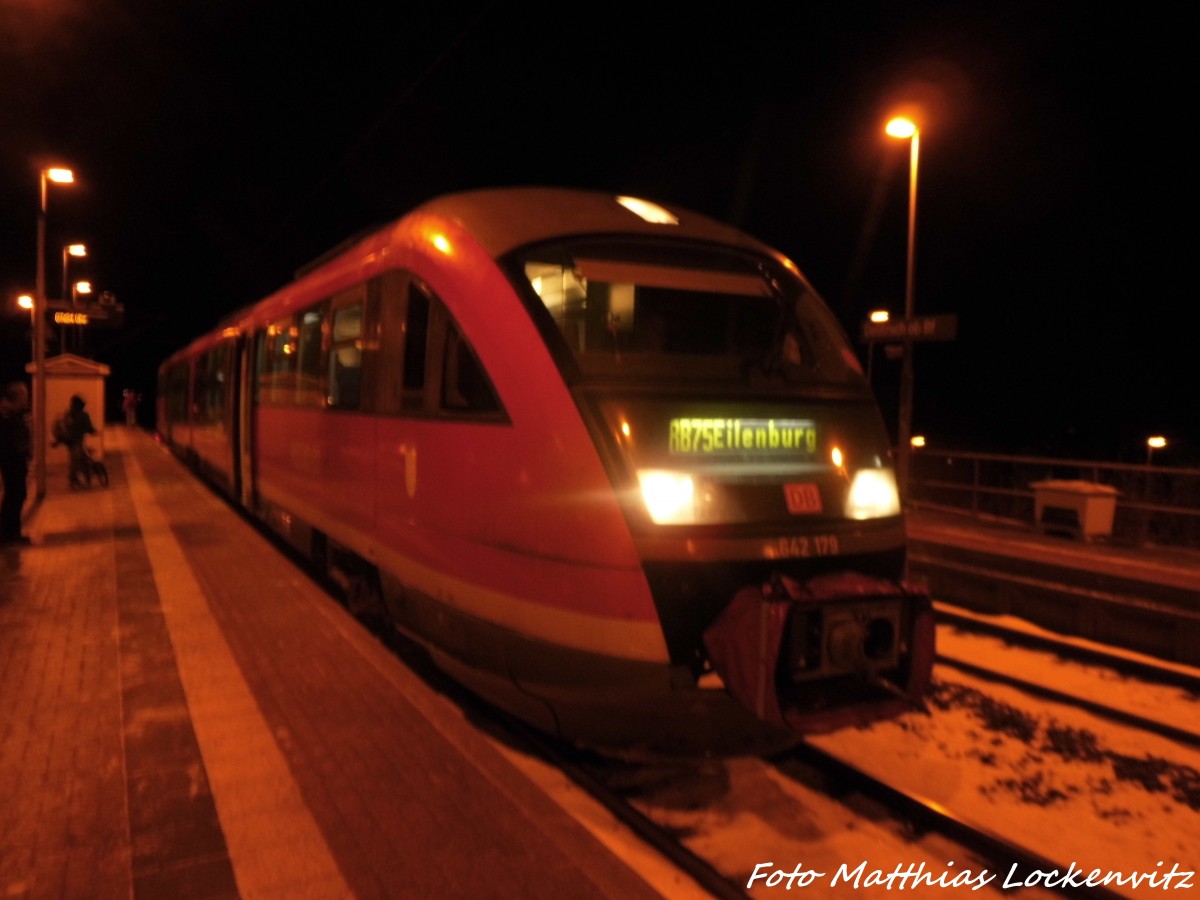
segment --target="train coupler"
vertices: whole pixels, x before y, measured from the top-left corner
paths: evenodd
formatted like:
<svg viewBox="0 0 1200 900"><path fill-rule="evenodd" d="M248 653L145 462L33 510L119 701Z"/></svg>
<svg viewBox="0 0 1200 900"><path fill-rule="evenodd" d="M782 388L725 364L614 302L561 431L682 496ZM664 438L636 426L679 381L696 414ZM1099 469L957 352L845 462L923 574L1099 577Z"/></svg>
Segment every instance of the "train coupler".
<svg viewBox="0 0 1200 900"><path fill-rule="evenodd" d="M761 720L793 730L815 732L889 716L919 705L928 687L934 649L933 611L927 594L902 584L849 571L817 577L803 583L777 572L766 583L741 589L703 635L710 662L730 693Z"/></svg>

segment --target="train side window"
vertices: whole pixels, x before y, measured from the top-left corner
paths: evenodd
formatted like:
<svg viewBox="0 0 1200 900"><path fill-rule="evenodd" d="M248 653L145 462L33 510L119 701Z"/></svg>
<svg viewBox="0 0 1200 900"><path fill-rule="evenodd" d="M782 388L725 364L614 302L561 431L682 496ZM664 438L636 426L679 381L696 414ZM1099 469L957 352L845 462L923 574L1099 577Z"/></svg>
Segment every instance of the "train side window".
<svg viewBox="0 0 1200 900"><path fill-rule="evenodd" d="M403 272L392 270L372 280L372 296L379 298L373 315L377 350L373 380L375 408L380 413L394 415L401 411L403 403L404 373L404 340L406 332L407 290L408 278Z"/></svg>
<svg viewBox="0 0 1200 900"><path fill-rule="evenodd" d="M167 373L167 407L169 420L173 423L184 423L188 421L189 404L188 399L190 374L188 361L181 361L174 364Z"/></svg>
<svg viewBox="0 0 1200 900"><path fill-rule="evenodd" d="M297 345L297 371L295 401L299 406L322 406L324 393L321 381L322 368L323 313L320 305L301 312L299 319L299 331Z"/></svg>
<svg viewBox="0 0 1200 900"><path fill-rule="evenodd" d="M441 408L448 411L495 412L500 409L499 401L475 353L462 334L458 326L448 315L442 365Z"/></svg>
<svg viewBox="0 0 1200 900"><path fill-rule="evenodd" d="M409 287L405 326L405 336L403 356L403 408L411 410L424 408L424 389L431 300L426 290L421 285L413 284Z"/></svg>
<svg viewBox="0 0 1200 900"><path fill-rule="evenodd" d="M293 318L289 317L268 325L266 333L259 381L261 403L286 404L293 402L296 379L296 352L297 329Z"/></svg>
<svg viewBox="0 0 1200 900"><path fill-rule="evenodd" d="M328 373L328 404L331 408L348 409L359 409L361 397L363 315L364 305L361 299L351 305L333 308Z"/></svg>
<svg viewBox="0 0 1200 900"><path fill-rule="evenodd" d="M224 420L225 400L225 371L228 354L227 346L219 345L201 354L196 363L195 385L193 390L194 422L198 425L222 424Z"/></svg>

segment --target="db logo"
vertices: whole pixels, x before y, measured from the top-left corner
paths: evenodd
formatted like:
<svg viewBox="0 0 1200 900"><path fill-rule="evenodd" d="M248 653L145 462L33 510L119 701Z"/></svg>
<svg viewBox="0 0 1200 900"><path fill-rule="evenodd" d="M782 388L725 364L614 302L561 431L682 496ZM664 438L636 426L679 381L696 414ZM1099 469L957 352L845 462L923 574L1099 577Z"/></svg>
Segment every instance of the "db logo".
<svg viewBox="0 0 1200 900"><path fill-rule="evenodd" d="M821 513L823 509L820 491L815 483L784 484L786 504L789 512L793 514L812 514Z"/></svg>

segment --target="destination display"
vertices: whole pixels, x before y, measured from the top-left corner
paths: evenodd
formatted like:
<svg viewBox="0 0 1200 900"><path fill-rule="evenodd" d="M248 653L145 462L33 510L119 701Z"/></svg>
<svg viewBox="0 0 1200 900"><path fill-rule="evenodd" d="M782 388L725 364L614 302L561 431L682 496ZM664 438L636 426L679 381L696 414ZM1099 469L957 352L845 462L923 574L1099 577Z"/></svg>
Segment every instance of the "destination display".
<svg viewBox="0 0 1200 900"><path fill-rule="evenodd" d="M749 453L766 454L815 453L818 448L816 421L805 419L743 418L671 418L669 426L669 453L677 455L708 456L737 455Z"/></svg>

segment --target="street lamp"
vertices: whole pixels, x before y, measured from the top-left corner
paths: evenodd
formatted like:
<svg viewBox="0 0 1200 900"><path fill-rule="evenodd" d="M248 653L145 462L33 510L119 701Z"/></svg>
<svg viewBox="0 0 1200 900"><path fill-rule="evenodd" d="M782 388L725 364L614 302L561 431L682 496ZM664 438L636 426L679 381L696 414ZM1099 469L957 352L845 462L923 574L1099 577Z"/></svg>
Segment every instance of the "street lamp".
<svg viewBox="0 0 1200 900"><path fill-rule="evenodd" d="M67 298L68 274L68 265L70 257L82 258L87 256L87 250L85 245L81 243L73 243L63 247L62 256L62 298L65 302Z"/></svg>
<svg viewBox="0 0 1200 900"><path fill-rule="evenodd" d="M888 322L890 318L890 311L881 309L870 311L868 318L871 323L880 324ZM869 385L872 381L872 376L874 349L874 339L868 341L868 356L867 379Z"/></svg>
<svg viewBox="0 0 1200 900"><path fill-rule="evenodd" d="M896 117L886 122L885 131L891 137L910 140L909 190L905 298L905 321L911 320L914 314L914 278L917 188L919 149L919 128L910 118ZM911 436L913 412L913 351L912 340L906 333L901 373L898 446L899 456L898 479L902 501L908 502L911 456Z"/></svg>
<svg viewBox="0 0 1200 900"><path fill-rule="evenodd" d="M39 499L46 495L46 415L45 340L47 300L46 294L45 255L45 226L49 183L70 184L74 182L74 175L71 169L55 167L39 170L40 201L37 228L36 286L32 313L34 321L33 335L34 421L34 460L36 495Z"/></svg>
<svg viewBox="0 0 1200 900"><path fill-rule="evenodd" d="M68 264L71 257L83 258L87 256L87 250L85 245L81 243L73 243L63 247L62 254L62 272L60 300L64 303L68 301ZM66 352L66 332L62 331L60 341L60 352ZM73 307L75 304L75 299L72 295L71 300Z"/></svg>
<svg viewBox="0 0 1200 900"><path fill-rule="evenodd" d="M1152 464L1153 452L1157 449L1165 448L1167 442L1165 437L1156 435L1152 436L1147 439L1147 454L1146 465Z"/></svg>

